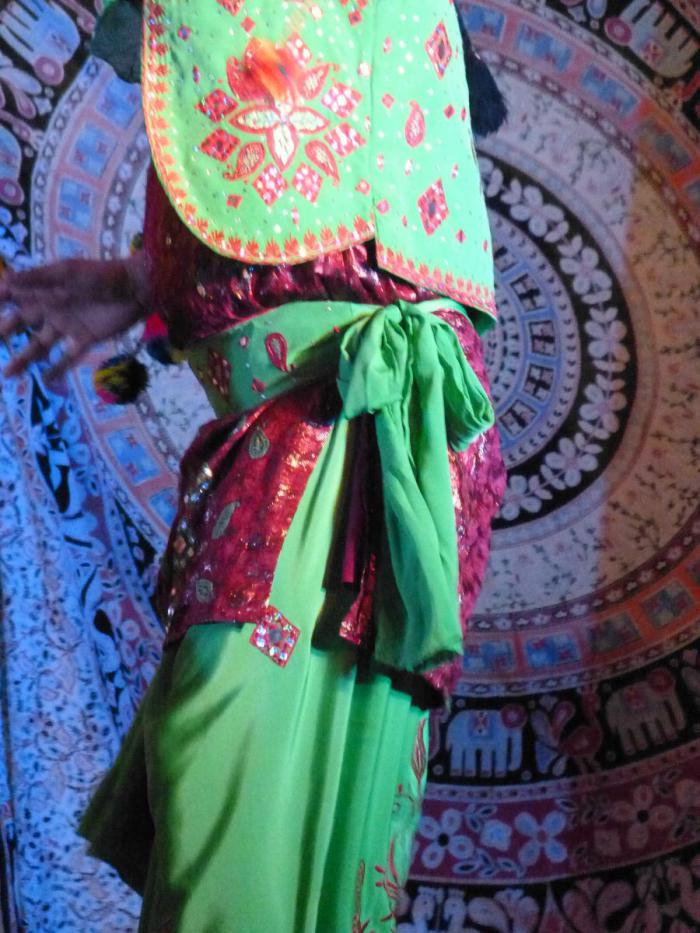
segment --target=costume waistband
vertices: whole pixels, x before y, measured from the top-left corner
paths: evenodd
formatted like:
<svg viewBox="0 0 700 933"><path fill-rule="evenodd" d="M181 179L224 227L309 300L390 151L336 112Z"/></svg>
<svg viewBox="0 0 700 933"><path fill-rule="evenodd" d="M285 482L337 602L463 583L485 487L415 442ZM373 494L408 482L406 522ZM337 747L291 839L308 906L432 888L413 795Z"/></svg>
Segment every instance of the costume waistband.
<svg viewBox="0 0 700 933"><path fill-rule="evenodd" d="M458 601L458 557L448 449L463 450L495 421L492 405L450 325L434 312L450 310L466 314L460 304L443 298L417 304L399 302L384 307L346 302L297 302L284 305L191 347L185 354L219 416L245 413L301 385L335 377L342 401L341 419L348 421L362 414L372 413L380 456L385 537L390 557L377 577L376 602L383 624L377 624L375 659L392 667L418 672L435 667L463 653Z"/></svg>

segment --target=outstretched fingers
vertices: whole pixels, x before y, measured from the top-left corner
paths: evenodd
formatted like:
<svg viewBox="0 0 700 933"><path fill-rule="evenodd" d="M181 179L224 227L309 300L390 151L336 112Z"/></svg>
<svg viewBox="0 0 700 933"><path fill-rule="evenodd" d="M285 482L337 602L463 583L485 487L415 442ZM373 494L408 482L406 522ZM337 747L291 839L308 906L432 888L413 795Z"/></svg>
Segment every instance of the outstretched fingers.
<svg viewBox="0 0 700 933"><path fill-rule="evenodd" d="M62 375L77 364L87 351L91 345L91 341L68 336L62 340L61 346L62 350L61 359L46 372L46 380L52 380Z"/></svg>
<svg viewBox="0 0 700 933"><path fill-rule="evenodd" d="M59 334L50 322L44 322L37 332L33 334L26 347L10 360L3 372L4 377L13 377L25 372L30 363L46 357L59 338Z"/></svg>
<svg viewBox="0 0 700 933"><path fill-rule="evenodd" d="M6 339L13 334L18 333L26 329L27 325L19 309L14 308L7 310L7 313L0 317L0 339Z"/></svg>

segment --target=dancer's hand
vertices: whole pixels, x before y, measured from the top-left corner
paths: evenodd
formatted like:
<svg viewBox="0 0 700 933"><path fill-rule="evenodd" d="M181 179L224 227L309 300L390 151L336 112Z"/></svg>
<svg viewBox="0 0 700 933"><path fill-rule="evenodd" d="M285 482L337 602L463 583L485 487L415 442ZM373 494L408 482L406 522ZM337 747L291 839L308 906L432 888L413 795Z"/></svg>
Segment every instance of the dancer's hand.
<svg viewBox="0 0 700 933"><path fill-rule="evenodd" d="M9 302L10 306L4 316L0 316L0 338L6 338L12 333L30 329L32 334L27 346L10 361L3 373L6 377L22 374L31 362L44 358L56 343L62 343L62 357L46 376L51 378L74 366L93 345L122 332L148 314L148 279L145 254L141 251L127 259L110 261L88 260L66 260L23 272L7 272L0 280L0 303Z"/></svg>

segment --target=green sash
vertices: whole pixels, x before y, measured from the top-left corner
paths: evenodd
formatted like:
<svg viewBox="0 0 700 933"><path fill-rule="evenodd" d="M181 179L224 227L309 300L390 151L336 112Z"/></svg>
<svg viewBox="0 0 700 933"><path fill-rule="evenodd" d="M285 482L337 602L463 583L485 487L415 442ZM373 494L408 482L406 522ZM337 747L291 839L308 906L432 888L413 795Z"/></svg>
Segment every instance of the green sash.
<svg viewBox="0 0 700 933"><path fill-rule="evenodd" d="M460 655L463 649L458 602L458 555L447 445L461 451L495 422L492 406L449 324L431 312L449 308L465 313L458 304L443 299L415 305L402 302L384 307L338 302L292 302L188 348L187 359L204 387L217 414L241 414L300 385L336 375L343 408L306 492L328 508L337 498L337 483L348 454L348 422L362 413L373 414L380 457L384 513L384 535L390 559L379 565L375 605L376 660L402 670L424 671ZM302 567L312 561L328 562L330 541L319 547L318 536L289 533L279 564ZM294 623L303 625L304 593L298 602L287 596L288 605L274 604Z"/></svg>

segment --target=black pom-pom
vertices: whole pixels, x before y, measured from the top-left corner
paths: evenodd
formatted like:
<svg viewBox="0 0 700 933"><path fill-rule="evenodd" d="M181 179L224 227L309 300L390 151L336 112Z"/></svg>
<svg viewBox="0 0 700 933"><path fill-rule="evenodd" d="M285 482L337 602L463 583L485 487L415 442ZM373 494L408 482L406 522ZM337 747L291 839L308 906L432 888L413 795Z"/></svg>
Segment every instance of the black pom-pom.
<svg viewBox="0 0 700 933"><path fill-rule="evenodd" d="M461 14L457 14L463 42L466 74L469 90L471 120L473 132L479 136L486 136L498 130L506 120L508 112L505 99L498 87L489 68L473 47Z"/></svg>

